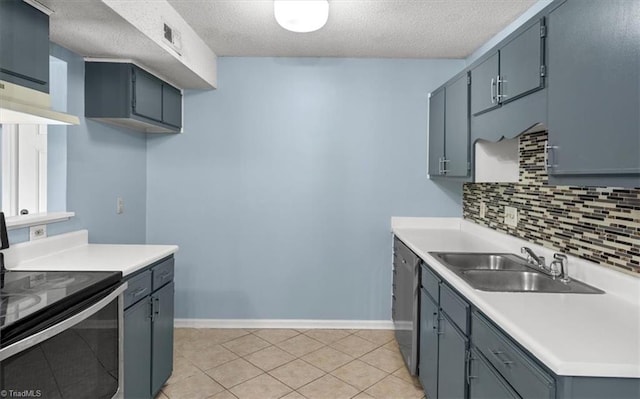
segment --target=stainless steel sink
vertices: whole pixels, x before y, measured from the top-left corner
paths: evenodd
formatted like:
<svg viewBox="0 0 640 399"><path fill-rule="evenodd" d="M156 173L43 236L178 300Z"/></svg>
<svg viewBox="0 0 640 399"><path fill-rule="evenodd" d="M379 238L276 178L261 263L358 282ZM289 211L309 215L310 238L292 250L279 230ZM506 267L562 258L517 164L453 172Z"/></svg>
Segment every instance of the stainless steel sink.
<svg viewBox="0 0 640 399"><path fill-rule="evenodd" d="M431 254L441 261L446 266L474 288L486 291L509 292L563 293L601 294L603 291L576 280L564 283L558 279L554 279L539 268L528 264L526 260L514 254L496 253L455 253L433 252Z"/></svg>
<svg viewBox="0 0 640 399"><path fill-rule="evenodd" d="M430 253L438 258L450 268L454 268L464 270L474 269L491 270L516 270L529 271L529 267L526 265L526 261L518 256L506 253L498 253L494 254L486 253Z"/></svg>

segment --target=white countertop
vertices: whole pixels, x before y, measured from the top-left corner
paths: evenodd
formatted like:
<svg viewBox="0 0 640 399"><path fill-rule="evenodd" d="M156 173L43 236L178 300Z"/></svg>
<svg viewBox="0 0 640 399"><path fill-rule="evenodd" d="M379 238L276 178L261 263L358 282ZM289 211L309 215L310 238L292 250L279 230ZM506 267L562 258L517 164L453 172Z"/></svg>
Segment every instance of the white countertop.
<svg viewBox="0 0 640 399"><path fill-rule="evenodd" d="M88 243L88 233L85 229L81 231L49 237L41 240L17 244L5 251L5 261L7 269L19 271L43 270L120 271L125 276L178 251L178 245L130 245L96 244Z"/></svg>
<svg viewBox="0 0 640 399"><path fill-rule="evenodd" d="M550 256L552 251L510 236L458 219L392 218L392 232L473 304L557 375L568 376L587 376L640 378L640 278L615 271L574 257L570 257L570 276L607 291L604 295L491 292L476 290L430 255L429 251L474 252L507 252L519 254L519 247L526 245L544 256Z"/></svg>

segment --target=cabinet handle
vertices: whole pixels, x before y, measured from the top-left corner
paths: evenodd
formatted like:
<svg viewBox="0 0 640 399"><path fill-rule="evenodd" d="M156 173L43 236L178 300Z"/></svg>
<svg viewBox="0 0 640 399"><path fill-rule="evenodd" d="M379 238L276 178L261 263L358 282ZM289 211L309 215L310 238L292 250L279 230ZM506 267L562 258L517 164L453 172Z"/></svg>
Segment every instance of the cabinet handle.
<svg viewBox="0 0 640 399"><path fill-rule="evenodd" d="M494 94L494 90L496 87L496 85L495 78L492 78L491 81L490 85L490 89L491 103L494 104L496 103L496 94Z"/></svg>
<svg viewBox="0 0 640 399"><path fill-rule="evenodd" d="M551 151L556 149L559 147L557 146L549 145L548 139L544 145L544 164L545 172L548 172L550 168L551 169L555 167L556 165L550 163L550 157L549 155Z"/></svg>
<svg viewBox="0 0 640 399"><path fill-rule="evenodd" d="M439 313L435 312L433 314L434 317L433 322L433 330L437 330L435 331L438 332L438 314Z"/></svg>
<svg viewBox="0 0 640 399"><path fill-rule="evenodd" d="M439 162L438 170L438 174L441 175L442 173L442 159L444 158L440 157L438 162Z"/></svg>
<svg viewBox="0 0 640 399"><path fill-rule="evenodd" d="M149 307L149 315L148 317L151 321L152 323L155 319L154 310L154 301L152 297L149 297L149 303L148 301Z"/></svg>
<svg viewBox="0 0 640 399"><path fill-rule="evenodd" d="M492 350L491 352L496 358L497 359L505 365L508 366L514 363L513 361L509 360L508 359L504 353L504 352L497 350Z"/></svg>
<svg viewBox="0 0 640 399"><path fill-rule="evenodd" d="M500 75L498 75L496 81L496 102L498 103L503 99L508 97L508 95L504 94L503 95L504 88L503 83L508 83L508 81L504 79L501 79Z"/></svg>
<svg viewBox="0 0 640 399"><path fill-rule="evenodd" d="M437 335L441 335L445 333L445 331L441 331L439 327L440 327L441 324L440 321L443 320L442 318L438 317L435 319L437 320L436 329L436 333Z"/></svg>
<svg viewBox="0 0 640 399"><path fill-rule="evenodd" d="M447 168L447 163L451 161L445 158L447 157L443 157L442 160L442 166L443 164L442 170L442 174L446 175L448 171Z"/></svg>
<svg viewBox="0 0 640 399"><path fill-rule="evenodd" d="M147 291L147 288L145 287L141 287L131 293L131 295L134 299L135 298L141 295Z"/></svg>
<svg viewBox="0 0 640 399"><path fill-rule="evenodd" d="M472 369L472 361L477 360L472 356L470 351L467 351L467 384L471 386L471 379L475 379L479 377L471 375Z"/></svg>
<svg viewBox="0 0 640 399"><path fill-rule="evenodd" d="M155 321L155 317L159 316L160 313L159 298L155 297L154 299L153 297L153 305L154 319Z"/></svg>

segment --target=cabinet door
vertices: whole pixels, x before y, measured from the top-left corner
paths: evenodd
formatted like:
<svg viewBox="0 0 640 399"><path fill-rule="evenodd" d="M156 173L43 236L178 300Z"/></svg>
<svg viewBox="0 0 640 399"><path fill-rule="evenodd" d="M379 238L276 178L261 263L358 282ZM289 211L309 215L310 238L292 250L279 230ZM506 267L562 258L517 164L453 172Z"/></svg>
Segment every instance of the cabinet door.
<svg viewBox="0 0 640 399"><path fill-rule="evenodd" d="M469 391L469 399L517 399L519 397L500 376L496 374L477 351L473 350L470 360Z"/></svg>
<svg viewBox="0 0 640 399"><path fill-rule="evenodd" d="M429 156L428 167L428 172L430 176L436 176L441 175L442 163L442 159L444 156L445 134L445 89L442 88L437 91L432 93L429 100L429 137L428 141L429 145L428 152Z"/></svg>
<svg viewBox="0 0 640 399"><path fill-rule="evenodd" d="M474 115L485 112L499 106L497 95L497 79L499 72L499 54L497 52L471 70L471 114Z"/></svg>
<svg viewBox="0 0 640 399"><path fill-rule="evenodd" d="M136 67L133 67L133 113L137 115L162 122L162 81Z"/></svg>
<svg viewBox="0 0 640 399"><path fill-rule="evenodd" d="M431 298L423 289L421 293L420 335L419 353L419 379L428 398L437 398L438 380L438 338L437 329L438 307Z"/></svg>
<svg viewBox="0 0 640 399"><path fill-rule="evenodd" d="M149 300L142 300L124 312L124 391L126 399L148 399L151 395L150 391L151 381L151 345L150 341L151 331L151 319L150 304Z"/></svg>
<svg viewBox="0 0 640 399"><path fill-rule="evenodd" d="M182 94L179 90L167 84L162 84L162 121L176 127L181 127L182 123Z"/></svg>
<svg viewBox="0 0 640 399"><path fill-rule="evenodd" d="M152 369L151 390L152 396L156 394L171 375L173 367L173 341L174 319L174 283L172 282L160 289L152 295L153 307L152 344Z"/></svg>
<svg viewBox="0 0 640 399"><path fill-rule="evenodd" d="M538 21L533 25L512 40L500 49L500 83L499 98L501 103L505 103L519 98L532 92L543 88L544 81L541 75L541 66L543 63L543 40L541 36L541 25L542 21Z"/></svg>
<svg viewBox="0 0 640 399"><path fill-rule="evenodd" d="M49 17L45 14L20 0L2 0L0 4L0 79L44 92L49 92Z"/></svg>
<svg viewBox="0 0 640 399"><path fill-rule="evenodd" d="M574 1L570 0L553 10L547 18L548 76L548 120L549 144L555 147L549 153L550 164L555 165L548 170L551 175L640 175L640 120L638 113L640 104L640 2L624 0L598 1Z"/></svg>
<svg viewBox="0 0 640 399"><path fill-rule="evenodd" d="M441 311L439 326L439 347L438 374L438 399L456 399L465 397L465 376L466 356L468 344L468 339L456 329L450 320L448 320L445 313Z"/></svg>
<svg viewBox="0 0 640 399"><path fill-rule="evenodd" d="M445 109L445 162L444 169L447 176L463 177L468 175L469 155L468 149L469 145L468 82L468 76L465 74L450 84L446 86Z"/></svg>

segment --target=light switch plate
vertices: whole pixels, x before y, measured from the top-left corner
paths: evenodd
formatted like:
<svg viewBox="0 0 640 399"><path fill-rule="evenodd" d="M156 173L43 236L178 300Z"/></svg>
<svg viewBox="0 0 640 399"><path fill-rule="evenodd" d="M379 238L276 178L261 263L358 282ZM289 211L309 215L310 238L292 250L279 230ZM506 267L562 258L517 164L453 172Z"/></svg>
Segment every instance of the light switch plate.
<svg viewBox="0 0 640 399"><path fill-rule="evenodd" d="M509 226L516 227L517 227L518 221L517 208L513 207L505 206L504 211L504 223Z"/></svg>

